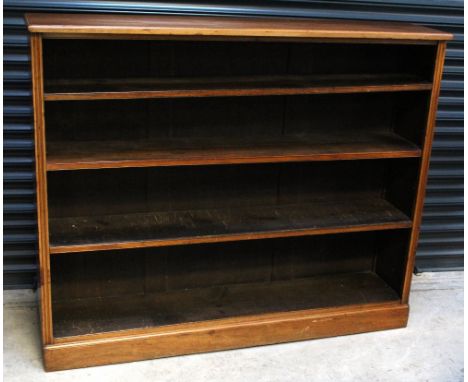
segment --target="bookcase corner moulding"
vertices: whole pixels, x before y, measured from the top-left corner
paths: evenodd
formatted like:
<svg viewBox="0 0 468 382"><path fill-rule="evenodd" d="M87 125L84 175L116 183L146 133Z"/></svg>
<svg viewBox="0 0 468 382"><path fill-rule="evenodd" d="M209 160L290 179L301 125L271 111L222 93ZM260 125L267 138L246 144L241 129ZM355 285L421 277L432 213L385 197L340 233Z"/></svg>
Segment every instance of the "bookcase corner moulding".
<svg viewBox="0 0 468 382"><path fill-rule="evenodd" d="M40 311L45 370L58 370L404 327L408 318L408 299L420 224L446 44L450 34L411 24L272 18L246 18L203 16L149 16L50 14L26 14L31 44L35 138L40 273Z"/></svg>

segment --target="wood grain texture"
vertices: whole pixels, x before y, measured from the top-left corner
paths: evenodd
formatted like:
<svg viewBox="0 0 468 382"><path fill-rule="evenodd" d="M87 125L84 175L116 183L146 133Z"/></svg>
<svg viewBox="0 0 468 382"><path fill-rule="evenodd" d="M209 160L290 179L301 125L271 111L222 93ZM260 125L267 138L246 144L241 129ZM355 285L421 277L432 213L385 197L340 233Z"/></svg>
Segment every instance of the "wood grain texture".
<svg viewBox="0 0 468 382"><path fill-rule="evenodd" d="M388 46L400 45L423 46L436 46L440 40L391 39L385 39L377 38L373 39L359 38L330 38L298 37L288 37L284 38L278 37L256 37L234 36L224 37L226 36L203 36L165 35L160 35L148 34L144 35L138 34L113 34L101 33L97 35L92 33L83 33L79 35L80 40L96 40L97 36L100 40L115 41L181 41L185 42L190 41L208 41L217 42L221 41L238 42L264 42L274 43L288 41L286 42L309 43L311 42L332 44L339 43L355 43L371 45L372 44L378 44ZM53 33L42 33L41 36L49 41L56 40L71 40L76 39L76 33L65 33L57 34ZM453 35L451 35L449 40L453 39Z"/></svg>
<svg viewBox="0 0 468 382"><path fill-rule="evenodd" d="M138 328L162 326L219 319L231 317L263 314L330 307L340 307L348 305L386 302L390 301L398 302L399 298L395 291L374 273L369 272L334 274L265 283L252 283L214 286L206 288L187 289L156 293L146 293L142 295L117 296L105 298L91 298L59 301L54 303L54 334L57 338Z"/></svg>
<svg viewBox="0 0 468 382"><path fill-rule="evenodd" d="M132 167L171 166L231 164L252 163L279 163L288 162L342 160L400 158L420 157L421 151L416 145L397 135L389 132L367 132L363 134L354 131L332 134L322 132L302 137L274 137L234 139L224 138L181 138L138 141L92 141L72 142L68 141L52 142L48 143L47 164L47 171Z"/></svg>
<svg viewBox="0 0 468 382"><path fill-rule="evenodd" d="M67 101L117 99L172 98L197 97L293 95L386 92L431 90L432 85L414 76L395 74L364 74L362 75L332 75L310 76L266 76L248 77L165 79L128 79L70 80L51 80L46 83L46 91L44 96L46 101Z"/></svg>
<svg viewBox="0 0 468 382"><path fill-rule="evenodd" d="M50 219L50 254L129 248L155 247L187 244L220 242L282 237L288 237L347 232L367 231L402 228L409 228L411 224L407 216L383 199L362 199L354 200L345 198L341 202L337 200L321 201L315 203L277 206L237 207L228 209L157 212L99 216L90 216L55 218Z"/></svg>
<svg viewBox="0 0 468 382"><path fill-rule="evenodd" d="M39 288L41 328L42 340L43 344L49 344L53 342L52 331L51 289L50 274L49 241L48 220L47 190L45 134L43 84L42 49L42 39L40 35L32 34L30 37L32 72L34 119L35 154L36 170L36 196L37 206L39 261L40 276Z"/></svg>
<svg viewBox="0 0 468 382"><path fill-rule="evenodd" d="M77 35L84 34L113 34L136 35L191 36L255 37L299 38L342 38L420 40L448 40L452 38L451 34L420 26L409 24L382 22L347 21L329 20L316 20L292 18L254 18L199 16L171 16L165 15L149 16L111 15L45 14L31 13L26 15L29 32L53 34L57 36L71 34Z"/></svg>
<svg viewBox="0 0 468 382"><path fill-rule="evenodd" d="M310 339L405 327L408 319L408 305L397 303L369 304L337 308L319 309L278 313L184 324L136 332L123 332L119 335L114 333L105 338L95 340L92 336L75 342L50 345L45 347L45 368L49 371L141 360L175 355L196 353Z"/></svg>
<svg viewBox="0 0 468 382"><path fill-rule="evenodd" d="M408 297L420 226L445 48L451 34L409 24L293 19L222 17L27 14L31 45L35 133L42 337L46 370L55 370L379 330L406 326L408 315ZM48 134L46 161L44 101L91 101L87 102L47 102ZM229 166L187 166L229 163ZM85 113L98 115L94 120L84 117ZM317 164L284 162L325 161ZM175 98L150 101L137 98ZM352 136L361 127L365 134ZM302 139L284 138L296 134ZM371 159L361 162L343 159ZM268 141L256 140L266 134Z"/></svg>
<svg viewBox="0 0 468 382"><path fill-rule="evenodd" d="M439 96L445 58L446 44L442 42L438 45L434 71L433 84L433 89L431 93L429 112L427 118L427 125L425 131L425 135L418 182L417 191L412 219L413 225L406 266L405 275L403 280L402 295L403 304L409 302L409 296L413 271L418 243L423 210L431 152L437 113Z"/></svg>

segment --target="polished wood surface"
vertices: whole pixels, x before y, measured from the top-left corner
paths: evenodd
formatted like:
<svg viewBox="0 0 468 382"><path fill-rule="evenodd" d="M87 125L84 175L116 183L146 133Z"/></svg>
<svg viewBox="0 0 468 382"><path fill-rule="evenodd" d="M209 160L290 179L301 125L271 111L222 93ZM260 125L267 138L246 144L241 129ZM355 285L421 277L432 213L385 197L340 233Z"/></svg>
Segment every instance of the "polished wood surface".
<svg viewBox="0 0 468 382"><path fill-rule="evenodd" d="M51 292L49 246L49 227L48 216L47 193L46 152L43 90L42 43L42 39L40 35L34 34L30 36L31 56L31 65L33 92L34 122L35 157L36 167L36 190L38 233L38 238L39 282L40 316L42 340L43 344L49 344L53 342L52 325Z"/></svg>
<svg viewBox="0 0 468 382"><path fill-rule="evenodd" d="M112 141L52 142L48 144L47 171L131 167L144 167L256 163L275 163L309 161L372 159L420 157L421 150L414 144L395 134L386 132L361 134L355 131L349 133L333 134L318 133L312 136L245 139L211 138L181 138L138 141Z"/></svg>
<svg viewBox="0 0 468 382"><path fill-rule="evenodd" d="M46 370L50 371L133 361L184 354L188 354L286 342L351 334L406 327L408 318L408 305L397 303L383 303L334 308L266 314L236 318L215 320L198 323L187 323L178 325L146 330L114 332L95 340L93 335L80 337L74 342L50 344L44 348L44 360Z"/></svg>
<svg viewBox="0 0 468 382"><path fill-rule="evenodd" d="M154 79L136 79L114 80L110 79L90 80L51 80L46 83L46 90L44 97L46 101L97 100L106 99L133 99L156 98L251 96L319 94L384 92L409 91L431 90L432 84L413 76L385 74L377 75L361 75L301 76L240 77L220 78Z"/></svg>
<svg viewBox="0 0 468 382"><path fill-rule="evenodd" d="M292 19L221 17L28 14L26 18L30 32L35 134L42 337L45 369L56 370L347 334L406 326L411 276L420 227L437 104L448 33L408 24Z"/></svg>
<svg viewBox="0 0 468 382"><path fill-rule="evenodd" d="M200 16L171 16L163 15L153 16L66 14L40 14L30 13L26 15L29 32L53 34L57 36L71 34L78 36L82 34L123 34L177 36L265 37L292 38L350 38L416 40L447 40L452 38L450 34L425 27L409 24L378 22L323 20L317 20L290 18L255 18Z"/></svg>

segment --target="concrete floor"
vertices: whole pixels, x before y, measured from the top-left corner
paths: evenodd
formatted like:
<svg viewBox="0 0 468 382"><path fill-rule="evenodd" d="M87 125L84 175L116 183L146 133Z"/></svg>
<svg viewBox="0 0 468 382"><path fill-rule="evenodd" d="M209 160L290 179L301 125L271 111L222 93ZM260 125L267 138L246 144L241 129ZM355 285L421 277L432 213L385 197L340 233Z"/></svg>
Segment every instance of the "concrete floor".
<svg viewBox="0 0 468 382"><path fill-rule="evenodd" d="M404 329L301 342L206 354L185 356L117 365L48 373L43 372L39 343L36 308L33 294L28 291L4 291L4 382L78 381L121 382L169 381L250 382L323 381L338 382L345 381L400 382L423 381L452 382L463 381L463 272L446 272L442 273L426 273L414 277L409 325Z"/></svg>

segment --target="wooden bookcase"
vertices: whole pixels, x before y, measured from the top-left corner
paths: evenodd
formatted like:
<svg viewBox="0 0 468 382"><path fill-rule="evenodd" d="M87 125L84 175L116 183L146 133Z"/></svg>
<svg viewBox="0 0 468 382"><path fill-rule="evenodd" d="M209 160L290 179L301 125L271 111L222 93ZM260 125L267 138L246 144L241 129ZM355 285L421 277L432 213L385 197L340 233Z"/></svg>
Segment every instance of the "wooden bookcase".
<svg viewBox="0 0 468 382"><path fill-rule="evenodd" d="M36 152L42 340L47 371L403 327L407 324L409 292L423 204L446 42L452 35L419 26L383 23L213 17L27 14L31 43Z"/></svg>

